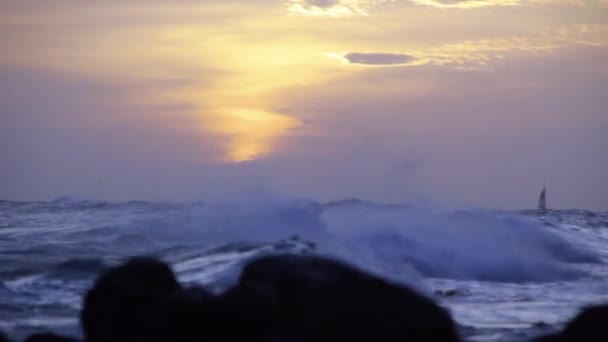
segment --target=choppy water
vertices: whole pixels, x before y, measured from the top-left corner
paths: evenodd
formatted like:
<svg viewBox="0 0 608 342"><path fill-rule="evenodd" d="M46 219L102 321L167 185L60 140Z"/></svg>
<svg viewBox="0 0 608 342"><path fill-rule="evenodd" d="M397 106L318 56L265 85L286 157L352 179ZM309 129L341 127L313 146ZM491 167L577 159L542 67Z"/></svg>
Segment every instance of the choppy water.
<svg viewBox="0 0 608 342"><path fill-rule="evenodd" d="M468 341L525 341L538 334L553 331L574 315L582 305L608 302L608 214L574 210L545 213L472 210L421 209L392 205L380 205L354 200L323 204L310 201L293 201L281 200L233 204L180 204L140 202L110 203L63 198L50 202L22 202L0 201L0 329L17 338L34 331L49 330L75 335L79 334L77 322L81 296L101 270L132 255L153 255L170 262L181 281L202 284L218 292L234 282L242 265L251 258L268 253L315 253L337 257L394 281L404 283L434 297L451 311Z"/></svg>

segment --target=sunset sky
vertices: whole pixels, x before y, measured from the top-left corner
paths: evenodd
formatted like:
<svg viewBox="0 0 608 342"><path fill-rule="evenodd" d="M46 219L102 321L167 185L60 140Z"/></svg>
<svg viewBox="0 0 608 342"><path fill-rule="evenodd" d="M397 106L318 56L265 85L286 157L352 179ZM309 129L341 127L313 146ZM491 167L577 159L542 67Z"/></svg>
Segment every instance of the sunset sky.
<svg viewBox="0 0 608 342"><path fill-rule="evenodd" d="M0 8L0 199L36 200L68 195L95 199L188 201L261 192L328 200L355 197L379 201L425 205L524 208L534 206L539 190L547 182L549 207L608 210L608 0L299 0L67 1L2 0Z"/></svg>

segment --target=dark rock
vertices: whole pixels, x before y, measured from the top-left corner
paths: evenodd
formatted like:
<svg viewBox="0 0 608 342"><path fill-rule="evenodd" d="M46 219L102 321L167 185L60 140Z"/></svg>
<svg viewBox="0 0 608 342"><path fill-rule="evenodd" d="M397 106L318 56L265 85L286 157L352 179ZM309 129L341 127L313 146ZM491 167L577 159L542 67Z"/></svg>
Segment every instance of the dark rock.
<svg viewBox="0 0 608 342"><path fill-rule="evenodd" d="M246 265L237 284L222 294L215 296L202 288L182 288L167 264L148 258L135 258L102 274L85 297L81 319L86 342L166 342L172 341L189 342L216 341L290 342L327 341L458 341L455 325L448 312L430 299L411 290L370 275L344 263L321 257L288 255L262 257Z"/></svg>
<svg viewBox="0 0 608 342"><path fill-rule="evenodd" d="M148 342L161 341L166 334L167 329L170 298L180 287L172 271L167 264L150 258L132 258L122 265L109 270L98 278L93 287L85 296L81 316L81 322L86 342L133 342L144 341Z"/></svg>
<svg viewBox="0 0 608 342"><path fill-rule="evenodd" d="M195 287L174 292L170 300L167 329L165 335L165 341L178 341L182 342L195 341L205 341L210 334L209 322L205 322L206 317L213 316L212 308L214 304L215 299L209 292L202 288Z"/></svg>
<svg viewBox="0 0 608 342"><path fill-rule="evenodd" d="M222 339L230 341L271 341L280 323L280 318L279 303L274 290L265 284L249 283L244 283L230 289L218 298L215 303L212 317L208 317L208 321L213 322L215 329L214 339Z"/></svg>
<svg viewBox="0 0 608 342"><path fill-rule="evenodd" d="M608 341L608 305L587 307L572 320L568 323L562 331L557 333L540 337L535 340L535 342L576 342L580 341L591 342L603 342Z"/></svg>
<svg viewBox="0 0 608 342"><path fill-rule="evenodd" d="M278 306L272 290L256 285L235 286L219 296L213 296L202 289L191 289L177 292L171 302L170 325L166 341L181 341L186 342L193 341L271 341L278 318Z"/></svg>
<svg viewBox="0 0 608 342"><path fill-rule="evenodd" d="M25 341L26 342L77 342L79 341L73 338L65 337L53 334L54 333L40 333L38 334L34 334L29 336Z"/></svg>
<svg viewBox="0 0 608 342"><path fill-rule="evenodd" d="M435 304L432 300L409 289L367 274L343 263L325 258L308 256L283 255L264 257L254 261L244 268L238 287L246 286L264 288L276 298L279 312L273 330L276 339L286 339L296 341L339 341L344 340L383 341L458 341L455 325L447 311Z"/></svg>

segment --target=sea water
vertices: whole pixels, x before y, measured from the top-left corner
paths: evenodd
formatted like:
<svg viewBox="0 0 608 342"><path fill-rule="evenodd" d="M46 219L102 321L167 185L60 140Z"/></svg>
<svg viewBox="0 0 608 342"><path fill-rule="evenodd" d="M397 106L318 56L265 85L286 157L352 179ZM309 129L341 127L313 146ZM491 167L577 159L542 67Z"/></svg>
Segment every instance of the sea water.
<svg viewBox="0 0 608 342"><path fill-rule="evenodd" d="M160 258L170 263L182 282L201 285L219 293L235 282L243 265L253 257L276 253L318 254L338 258L369 272L413 288L435 299L450 311L459 325L463 339L470 341L526 341L538 335L554 331L586 305L608 302L608 214L579 210L552 210L542 213L534 211L462 210L385 205L356 200L347 200L323 204L306 200L270 200L233 203L153 203L137 201L121 203L62 198L49 202L24 202L0 201L0 329L17 339L37 331L49 331L79 336L78 319L82 295L101 271L131 256L146 255Z"/></svg>

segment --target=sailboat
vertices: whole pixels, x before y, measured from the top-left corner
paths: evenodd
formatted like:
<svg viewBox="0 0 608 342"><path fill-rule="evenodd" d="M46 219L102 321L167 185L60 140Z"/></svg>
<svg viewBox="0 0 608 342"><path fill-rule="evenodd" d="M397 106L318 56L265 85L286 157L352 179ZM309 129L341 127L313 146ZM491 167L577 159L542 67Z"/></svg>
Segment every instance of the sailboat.
<svg viewBox="0 0 608 342"><path fill-rule="evenodd" d="M540 194L537 208L539 212L543 212L547 211L546 204L546 186L543 186L543 188Z"/></svg>

